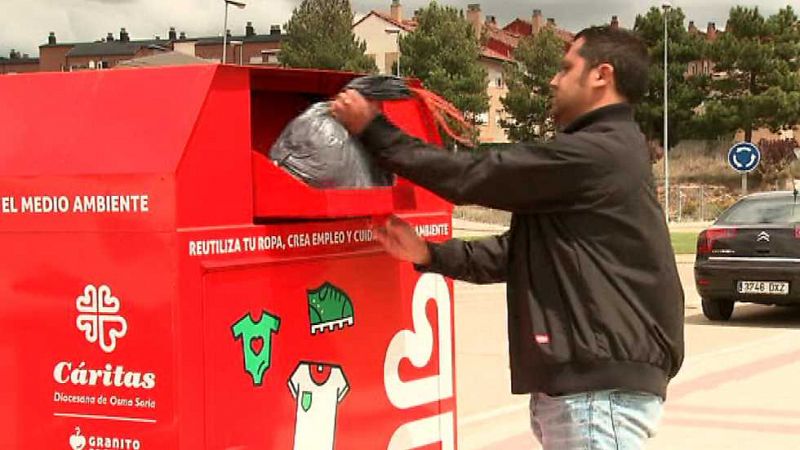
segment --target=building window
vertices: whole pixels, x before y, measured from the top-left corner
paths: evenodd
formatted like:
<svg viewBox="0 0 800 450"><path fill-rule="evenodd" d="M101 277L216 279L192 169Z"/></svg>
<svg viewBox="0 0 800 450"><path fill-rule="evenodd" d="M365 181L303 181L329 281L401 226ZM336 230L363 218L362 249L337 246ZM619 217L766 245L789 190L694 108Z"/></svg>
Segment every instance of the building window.
<svg viewBox="0 0 800 450"><path fill-rule="evenodd" d="M276 50L265 50L261 52L261 62L265 64L279 64L278 54L280 50L274 49Z"/></svg>
<svg viewBox="0 0 800 450"><path fill-rule="evenodd" d="M501 88L504 86L504 81L502 76L498 76L495 81L496 83L496 87Z"/></svg>

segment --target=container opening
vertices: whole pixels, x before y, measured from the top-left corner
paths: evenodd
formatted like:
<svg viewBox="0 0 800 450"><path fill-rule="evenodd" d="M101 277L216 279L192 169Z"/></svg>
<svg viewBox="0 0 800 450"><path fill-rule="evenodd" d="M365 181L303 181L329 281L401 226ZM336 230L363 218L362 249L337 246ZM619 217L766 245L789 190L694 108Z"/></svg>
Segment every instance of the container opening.
<svg viewBox="0 0 800 450"><path fill-rule="evenodd" d="M286 126L295 118L313 104L320 101L325 101L328 97L316 94L259 91L251 91L251 133L253 150L269 158L270 149Z"/></svg>
<svg viewBox="0 0 800 450"><path fill-rule="evenodd" d="M273 144L286 126L310 106L316 102L328 100L335 96L349 81L359 76L355 74L310 70L265 69L251 70L251 133L253 149L257 152L269 157L269 152Z"/></svg>
<svg viewBox="0 0 800 450"><path fill-rule="evenodd" d="M314 103L331 99L351 80L359 75L354 74L308 70L266 69L251 69L251 86L251 141L253 152L254 216L257 223L283 222L295 219L331 219L349 217L362 217L386 214L402 209L414 209L416 204L416 196L413 186L406 181L396 181L394 186L389 187L317 189L308 185L272 163L268 156L274 143L288 124ZM419 121L416 108L404 122Z"/></svg>

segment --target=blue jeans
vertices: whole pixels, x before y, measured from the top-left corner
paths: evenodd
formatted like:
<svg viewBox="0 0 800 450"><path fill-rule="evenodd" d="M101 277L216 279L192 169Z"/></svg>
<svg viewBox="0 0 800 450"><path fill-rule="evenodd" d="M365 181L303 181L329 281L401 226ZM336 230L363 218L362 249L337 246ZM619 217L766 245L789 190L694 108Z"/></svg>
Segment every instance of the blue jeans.
<svg viewBox="0 0 800 450"><path fill-rule="evenodd" d="M532 393L530 407L533 432L545 450L636 450L643 449L647 439L654 436L662 414L663 400L654 394L616 390L609 390L554 397L539 393Z"/></svg>

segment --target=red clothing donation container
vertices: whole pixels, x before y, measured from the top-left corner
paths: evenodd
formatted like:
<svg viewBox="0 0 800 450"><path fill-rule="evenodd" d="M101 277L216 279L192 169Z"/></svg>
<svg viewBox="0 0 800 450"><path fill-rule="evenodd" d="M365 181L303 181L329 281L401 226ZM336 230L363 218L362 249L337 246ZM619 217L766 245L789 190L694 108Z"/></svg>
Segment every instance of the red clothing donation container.
<svg viewBox="0 0 800 450"><path fill-rule="evenodd" d="M452 284L438 275L416 273L410 264L395 262L371 239L370 218L397 213L434 241L450 237L452 205L400 178L393 187L356 190L315 190L289 176L264 156L286 124L314 101L331 97L354 76L340 73L210 65L0 77L0 400L0 449L83 450L130 449L227 450L298 449L319 450L455 448ZM430 112L414 99L384 103L385 115L411 134L431 142L440 142Z"/></svg>

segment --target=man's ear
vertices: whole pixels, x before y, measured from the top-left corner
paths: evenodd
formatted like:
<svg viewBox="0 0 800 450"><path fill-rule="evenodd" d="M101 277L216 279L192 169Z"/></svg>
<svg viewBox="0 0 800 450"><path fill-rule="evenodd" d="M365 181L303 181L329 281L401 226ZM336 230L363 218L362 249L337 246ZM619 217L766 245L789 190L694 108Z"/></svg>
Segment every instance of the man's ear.
<svg viewBox="0 0 800 450"><path fill-rule="evenodd" d="M604 63L597 66L593 71L592 77L590 80L593 86L601 87L604 86L615 86L614 71L614 67L610 64Z"/></svg>

